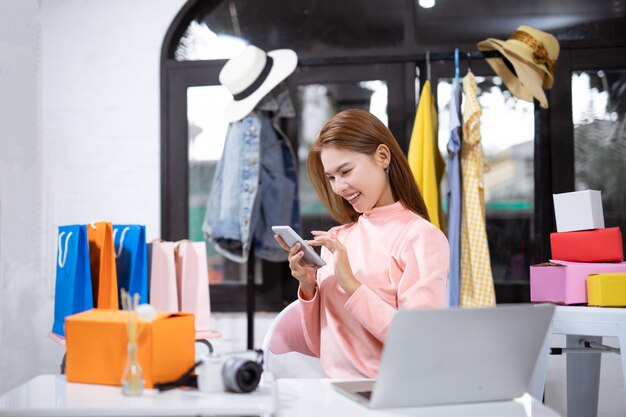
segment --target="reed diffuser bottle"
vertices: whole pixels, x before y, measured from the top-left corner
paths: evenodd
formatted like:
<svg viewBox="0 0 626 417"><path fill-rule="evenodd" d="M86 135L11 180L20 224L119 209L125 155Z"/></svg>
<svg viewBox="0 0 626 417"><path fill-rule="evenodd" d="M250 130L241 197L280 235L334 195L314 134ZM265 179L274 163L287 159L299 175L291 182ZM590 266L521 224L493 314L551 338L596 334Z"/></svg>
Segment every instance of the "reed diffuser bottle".
<svg viewBox="0 0 626 417"><path fill-rule="evenodd" d="M128 343L127 347L128 351L126 364L121 379L123 394L127 396L139 396L143 394L144 383L143 372L138 359L138 317L137 312L138 296L136 293L132 300L126 291L122 290L123 309L127 310L128 318L128 324L127 328L128 338Z"/></svg>
<svg viewBox="0 0 626 417"><path fill-rule="evenodd" d="M131 396L138 396L142 395L144 385L143 372L137 357L137 342L128 342L128 355L122 379L122 391L124 395Z"/></svg>

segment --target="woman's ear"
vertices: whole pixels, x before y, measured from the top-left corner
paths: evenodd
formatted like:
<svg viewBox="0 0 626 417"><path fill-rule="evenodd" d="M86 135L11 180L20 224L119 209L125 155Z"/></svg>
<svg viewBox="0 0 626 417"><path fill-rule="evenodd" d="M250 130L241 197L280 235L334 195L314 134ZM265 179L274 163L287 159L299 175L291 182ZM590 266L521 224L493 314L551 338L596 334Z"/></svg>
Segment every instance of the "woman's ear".
<svg viewBox="0 0 626 417"><path fill-rule="evenodd" d="M380 144L377 149L375 154L375 158L377 162L381 164L384 167L388 166L390 162L391 158L390 150L389 149L387 145L381 144Z"/></svg>

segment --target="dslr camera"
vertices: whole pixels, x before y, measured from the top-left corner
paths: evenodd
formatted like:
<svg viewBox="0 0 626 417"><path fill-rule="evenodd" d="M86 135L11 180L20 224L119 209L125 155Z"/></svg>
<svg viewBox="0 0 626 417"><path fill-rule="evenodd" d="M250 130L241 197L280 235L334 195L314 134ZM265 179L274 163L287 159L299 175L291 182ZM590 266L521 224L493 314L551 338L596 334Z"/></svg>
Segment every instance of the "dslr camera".
<svg viewBox="0 0 626 417"><path fill-rule="evenodd" d="M259 384L263 370L262 363L262 353L259 351L251 351L243 353L215 356L205 356L201 358L195 371L197 376L197 383L199 391L208 392L213 392L226 390L237 393L248 393L254 391Z"/></svg>

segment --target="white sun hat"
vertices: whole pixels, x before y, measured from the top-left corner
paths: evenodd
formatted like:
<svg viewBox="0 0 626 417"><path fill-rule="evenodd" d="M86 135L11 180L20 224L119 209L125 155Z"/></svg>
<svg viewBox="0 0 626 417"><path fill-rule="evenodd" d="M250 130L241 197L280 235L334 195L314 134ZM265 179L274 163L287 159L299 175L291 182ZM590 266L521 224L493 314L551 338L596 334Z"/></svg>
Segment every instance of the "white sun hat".
<svg viewBox="0 0 626 417"><path fill-rule="evenodd" d="M267 53L253 45L248 45L241 53L228 61L221 70L219 76L219 81L233 96L233 100L227 105L225 116L229 122L239 121L249 114L260 101L276 86L293 72L297 65L297 55L294 50L286 49L273 50Z"/></svg>

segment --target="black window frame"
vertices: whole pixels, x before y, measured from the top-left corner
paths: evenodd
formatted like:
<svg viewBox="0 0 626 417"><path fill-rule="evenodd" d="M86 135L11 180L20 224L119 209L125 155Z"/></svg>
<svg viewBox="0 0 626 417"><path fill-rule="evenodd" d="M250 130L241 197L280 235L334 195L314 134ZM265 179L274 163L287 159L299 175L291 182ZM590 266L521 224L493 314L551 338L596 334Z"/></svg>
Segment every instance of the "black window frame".
<svg viewBox="0 0 626 417"><path fill-rule="evenodd" d="M561 42L561 51L555 71L554 87L548 91L550 109L541 109L535 104L535 155L534 264L550 258L549 236L555 229L552 194L574 190L574 145L571 103L571 75L573 71L595 69L626 69L626 34L598 24L584 27L578 32L566 32L580 41ZM187 238L188 220L188 171L187 148L186 90L190 86L217 85L219 71L226 61L176 61L173 57L177 42L192 19L204 9L217 3L190 0L183 7L172 22L163 42L161 57L161 228L163 239L176 240ZM292 90L300 84L311 83L333 83L345 81L385 79L375 74L393 70L393 78L387 79L389 95L388 111L390 128L406 153L415 114L415 68L419 68L421 86L426 78L425 49L434 47L413 44L414 2L406 1L407 13L405 25L405 46L387 51L376 51L377 56L364 56L362 51L340 57L322 53L318 57L304 54L300 57L298 69L290 77L288 81ZM264 262L263 275L270 278L262 285L255 285L256 310L277 311L296 297L294 280L289 275L286 265ZM217 311L245 311L245 285L211 285L212 310ZM496 283L496 294L498 303L529 301L529 283ZM437 45L437 50L451 54L456 46L462 51L476 51L475 44ZM472 60L472 69L483 71L486 67L484 60ZM290 136L295 138L295 123L289 122L287 128ZM431 62L431 67L438 78L438 62ZM442 68L451 66L448 61Z"/></svg>

